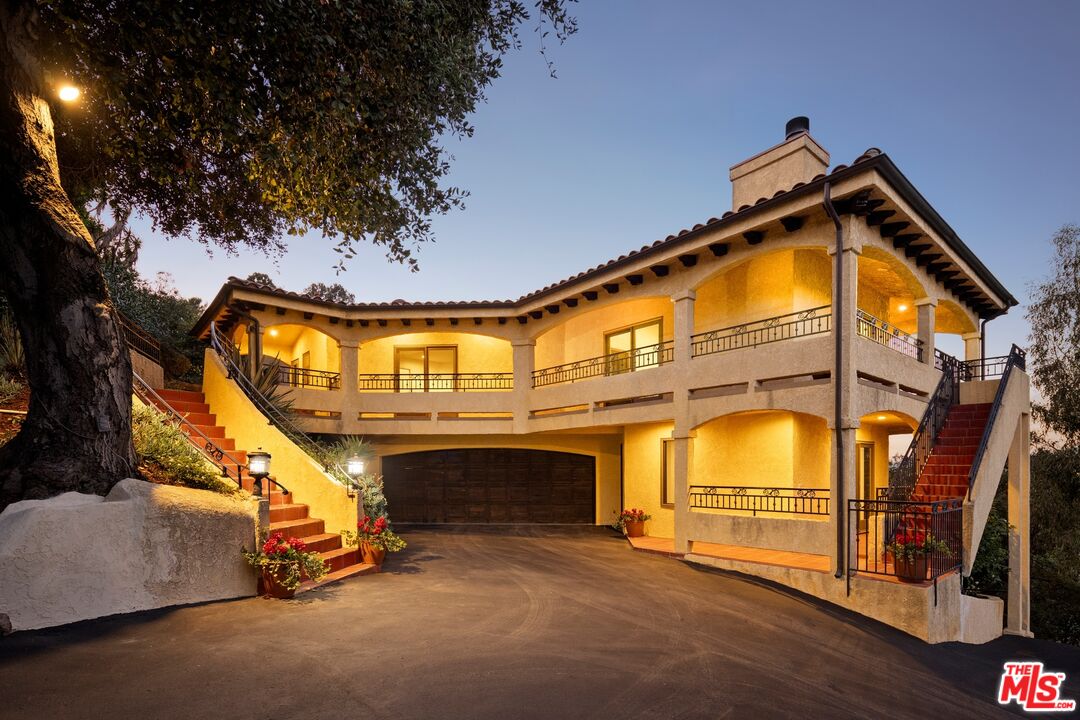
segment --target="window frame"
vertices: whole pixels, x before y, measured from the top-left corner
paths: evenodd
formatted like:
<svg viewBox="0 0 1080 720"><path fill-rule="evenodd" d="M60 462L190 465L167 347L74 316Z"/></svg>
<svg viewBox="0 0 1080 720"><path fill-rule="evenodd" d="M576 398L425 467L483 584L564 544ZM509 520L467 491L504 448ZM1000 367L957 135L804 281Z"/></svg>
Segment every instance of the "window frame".
<svg viewBox="0 0 1080 720"><path fill-rule="evenodd" d="M618 375L642 369L660 366L661 362L637 367L637 351L640 349L637 344L637 334L638 330L655 325L657 329L658 342L641 347L651 347L662 345L664 341L664 334L663 315L648 320L622 326L603 333L605 366L604 375ZM630 333L630 350L612 352L610 346L610 340L612 336L628 332ZM625 357L626 363L625 369L617 369L615 357L622 361Z"/></svg>
<svg viewBox="0 0 1080 720"><path fill-rule="evenodd" d="M430 383L429 359L431 350L444 350L448 349L453 351L453 370L452 374L454 381L450 391L457 391L458 359L458 344L437 344L433 345L394 345L394 392L402 392L401 383L400 350L423 350L424 357L422 389L407 389L403 392L431 392ZM408 377L416 377L414 374Z"/></svg>
<svg viewBox="0 0 1080 720"><path fill-rule="evenodd" d="M674 463L674 438L661 438L661 451L660 466L661 464L660 503L661 507L666 508L674 508L676 503L673 482L673 478L669 477L668 468L669 455L673 467ZM671 502L667 501L669 488L671 492Z"/></svg>

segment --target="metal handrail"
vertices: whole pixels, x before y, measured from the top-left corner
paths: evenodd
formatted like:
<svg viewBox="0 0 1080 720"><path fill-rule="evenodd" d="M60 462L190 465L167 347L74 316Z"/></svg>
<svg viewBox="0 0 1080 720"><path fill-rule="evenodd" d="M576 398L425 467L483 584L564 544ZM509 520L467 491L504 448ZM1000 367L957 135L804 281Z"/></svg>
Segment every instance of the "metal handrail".
<svg viewBox="0 0 1080 720"><path fill-rule="evenodd" d="M283 364L278 367L278 384L296 387L309 387L335 390L340 388L340 373L331 371L318 370L309 368L301 368Z"/></svg>
<svg viewBox="0 0 1080 720"><path fill-rule="evenodd" d="M832 307L826 305L800 311L758 320L695 334L691 336L692 357L696 357L746 347L751 347L794 338L826 333L831 331L831 313L818 314Z"/></svg>
<svg viewBox="0 0 1080 720"><path fill-rule="evenodd" d="M1003 402L1005 392L1013 369L1018 368L1026 372L1026 351L1013 344L1008 355L980 442L972 462L969 473L967 495L969 499L988 444L991 433L998 413Z"/></svg>
<svg viewBox="0 0 1080 720"><path fill-rule="evenodd" d="M133 389L140 400L149 406L157 406L158 410L163 410L170 419L199 437L204 443L200 446L191 435L187 435L189 442L207 458L221 468L223 476L235 481L242 489L242 473L248 466L219 445L179 412L136 373L133 371ZM272 478L266 478L286 494L290 494L286 487ZM225 462L226 457L236 469L236 478L229 474L229 464Z"/></svg>
<svg viewBox="0 0 1080 720"><path fill-rule="evenodd" d="M857 308L857 325L858 335L874 342L921 361L923 356L924 349L922 341L897 327L862 310Z"/></svg>
<svg viewBox="0 0 1080 720"><path fill-rule="evenodd" d="M358 390L363 391L426 392L452 391L457 392L513 390L513 373L497 372L488 373L443 373L409 374L395 373L361 374L358 378Z"/></svg>
<svg viewBox="0 0 1080 720"><path fill-rule="evenodd" d="M830 488L809 488L765 486L692 485L688 489L689 508L748 511L754 515L758 512L766 512L817 515L830 515Z"/></svg>
<svg viewBox="0 0 1080 720"><path fill-rule="evenodd" d="M159 341L116 308L115 312L124 335L124 339L129 348L160 364L161 360L161 346Z"/></svg>
<svg viewBox="0 0 1080 720"><path fill-rule="evenodd" d="M211 346L226 367L228 378L233 380L238 384L245 394L267 419L292 442L324 467L324 471L344 486L356 487L347 474L337 463L328 463L320 446L316 443L261 393L247 376L233 361L225 349L222 341L216 329L216 323L210 323Z"/></svg>
<svg viewBox="0 0 1080 720"><path fill-rule="evenodd" d="M663 342L627 351L618 352L540 369L532 372L533 387L564 383L605 375L617 375L646 369L669 363L673 360L674 341L669 340Z"/></svg>

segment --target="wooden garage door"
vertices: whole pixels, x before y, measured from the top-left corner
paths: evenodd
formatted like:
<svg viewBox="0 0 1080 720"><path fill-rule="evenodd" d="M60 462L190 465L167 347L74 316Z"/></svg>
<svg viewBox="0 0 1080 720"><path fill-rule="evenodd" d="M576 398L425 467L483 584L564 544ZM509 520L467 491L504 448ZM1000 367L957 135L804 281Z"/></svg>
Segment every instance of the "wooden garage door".
<svg viewBox="0 0 1080 720"><path fill-rule="evenodd" d="M431 451L384 457L381 463L391 519L400 523L572 523L593 524L595 520L595 462L592 456L536 450L479 448Z"/></svg>

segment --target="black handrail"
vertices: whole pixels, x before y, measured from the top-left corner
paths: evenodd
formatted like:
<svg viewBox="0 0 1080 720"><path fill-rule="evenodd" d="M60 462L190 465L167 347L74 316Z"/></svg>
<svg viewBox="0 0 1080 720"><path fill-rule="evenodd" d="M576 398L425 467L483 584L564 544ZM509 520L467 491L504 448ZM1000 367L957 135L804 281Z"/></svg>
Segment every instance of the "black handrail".
<svg viewBox="0 0 1080 720"><path fill-rule="evenodd" d="M857 308L857 334L874 342L916 359L922 362L924 349L922 341L897 327L862 310Z"/></svg>
<svg viewBox="0 0 1080 720"><path fill-rule="evenodd" d="M587 359L544 368L533 371L532 376L533 387L538 387L576 381L598 376L618 375L655 367L672 362L674 344L672 339L655 344L638 348L631 351L621 351Z"/></svg>
<svg viewBox="0 0 1080 720"><path fill-rule="evenodd" d="M303 431L294 424L291 419L277 408L259 391L251 380L235 363L225 348L216 328L216 323L210 323L211 345L225 366L229 377L236 382L251 401L269 421L291 441L317 462L323 466L325 472L344 485L356 486L342 467L334 463L326 461L324 450Z"/></svg>
<svg viewBox="0 0 1080 720"><path fill-rule="evenodd" d="M129 348L138 352L156 363L161 364L161 349L160 342L123 313L117 309L116 314L119 324L123 332L125 341Z"/></svg>
<svg viewBox="0 0 1080 720"><path fill-rule="evenodd" d="M184 415L178 411L137 374L133 371L133 389L137 397L148 406L154 406L163 411L171 420L193 433L187 435L189 442L208 459L221 468L222 476L234 481L242 488L242 477L247 465L216 443L213 439L206 435ZM266 478L285 494L290 494L286 487L272 478ZM236 469L235 477L231 476L226 457ZM202 442L201 446L192 435L197 435Z"/></svg>
<svg viewBox="0 0 1080 720"><path fill-rule="evenodd" d="M513 373L491 373L437 373L415 374L387 373L358 375L358 391L415 392L437 392L444 391L461 392L513 390Z"/></svg>
<svg viewBox="0 0 1080 720"><path fill-rule="evenodd" d="M831 332L831 313L824 312L832 307L827 305L763 319L755 320L732 326L695 334L691 336L691 356L697 357L747 347L753 347L789 339Z"/></svg>
<svg viewBox="0 0 1080 720"><path fill-rule="evenodd" d="M1008 355L980 442L969 471L968 486L967 494L969 499L984 455L987 447L994 424L1005 394L1012 370L1016 367L1026 372L1026 351L1013 344Z"/></svg>
<svg viewBox="0 0 1080 720"><path fill-rule="evenodd" d="M916 482L936 443L937 438L946 421L950 409L959 402L959 361L955 358L939 351L935 350L935 364L943 372L940 380L928 402L927 408L897 469L889 478L888 500L900 501L909 499L915 487Z"/></svg>
<svg viewBox="0 0 1080 720"><path fill-rule="evenodd" d="M810 488L767 486L742 486L692 485L688 488L689 508L720 510L749 511L755 516L759 512L818 515L830 515L830 488Z"/></svg>
<svg viewBox="0 0 1080 720"><path fill-rule="evenodd" d="M310 387L319 389L336 390L340 388L340 373L336 372L297 367L281 364L278 369L277 383L294 387Z"/></svg>

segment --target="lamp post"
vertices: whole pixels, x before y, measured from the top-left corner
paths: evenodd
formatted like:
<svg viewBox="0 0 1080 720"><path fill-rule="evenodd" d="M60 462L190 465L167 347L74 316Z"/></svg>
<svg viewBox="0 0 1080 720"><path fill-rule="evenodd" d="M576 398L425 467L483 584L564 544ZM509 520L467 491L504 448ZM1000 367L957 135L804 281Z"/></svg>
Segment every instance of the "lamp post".
<svg viewBox="0 0 1080 720"><path fill-rule="evenodd" d="M346 473L353 481L357 488L359 488L359 478L363 475L364 469L364 462L362 458L356 455L353 455L346 460Z"/></svg>
<svg viewBox="0 0 1080 720"><path fill-rule="evenodd" d="M262 497L262 481L270 475L271 454L260 450L248 453L248 471L253 480L253 494L258 497Z"/></svg>

